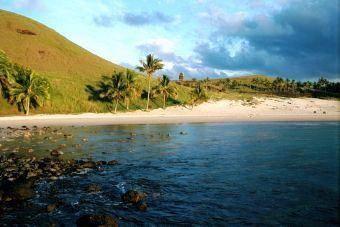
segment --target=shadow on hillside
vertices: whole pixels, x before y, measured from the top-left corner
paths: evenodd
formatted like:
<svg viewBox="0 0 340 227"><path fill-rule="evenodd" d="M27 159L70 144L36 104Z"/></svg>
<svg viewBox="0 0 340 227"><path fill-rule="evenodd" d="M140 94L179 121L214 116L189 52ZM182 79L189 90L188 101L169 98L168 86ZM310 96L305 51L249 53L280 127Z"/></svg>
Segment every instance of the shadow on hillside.
<svg viewBox="0 0 340 227"><path fill-rule="evenodd" d="M103 89L103 86L106 86L102 83L99 83L98 86L100 88L95 88L95 87L91 85L86 85L85 87L85 91L90 94L89 95L88 100L91 101L97 101L102 103L106 105L107 110L111 112L112 110L111 101L105 97L104 98L100 95Z"/></svg>

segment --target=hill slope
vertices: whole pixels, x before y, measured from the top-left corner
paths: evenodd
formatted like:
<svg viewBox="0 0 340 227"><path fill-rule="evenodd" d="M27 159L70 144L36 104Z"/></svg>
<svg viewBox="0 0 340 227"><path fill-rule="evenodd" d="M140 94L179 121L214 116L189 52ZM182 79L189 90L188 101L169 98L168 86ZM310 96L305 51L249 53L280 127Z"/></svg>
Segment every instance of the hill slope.
<svg viewBox="0 0 340 227"><path fill-rule="evenodd" d="M13 61L23 65L28 66L40 72L54 72L71 74L76 73L80 75L84 74L88 75L92 74L94 75L114 69L121 69L123 68L103 59L93 54L68 40L53 30L31 19L6 11L0 10L0 49L4 50Z"/></svg>
<svg viewBox="0 0 340 227"><path fill-rule="evenodd" d="M2 10L0 10L0 49L4 51L13 62L30 67L43 76L47 77L51 81L53 88L51 92L53 98L49 104L38 112L57 113L62 113L93 111L103 111L103 104L92 103L87 100L88 95L85 91L85 84L93 84L98 81L101 75L117 71L123 70L124 68L103 59L93 54L68 40L53 30L29 18L13 13ZM18 114L16 107L11 107L2 100L0 102L0 114Z"/></svg>

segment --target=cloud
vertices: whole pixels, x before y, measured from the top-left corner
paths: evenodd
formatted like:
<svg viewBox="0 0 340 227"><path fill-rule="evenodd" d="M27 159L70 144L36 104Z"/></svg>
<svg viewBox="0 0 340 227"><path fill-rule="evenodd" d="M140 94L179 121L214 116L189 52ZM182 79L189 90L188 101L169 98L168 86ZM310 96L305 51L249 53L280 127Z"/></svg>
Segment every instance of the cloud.
<svg viewBox="0 0 340 227"><path fill-rule="evenodd" d="M278 10L274 10L269 13L261 13L253 14L242 12L238 12L230 14L218 9L200 15L203 19L215 28L211 34L209 39L198 44L194 50L198 57L201 61L203 66L227 70L250 70L255 72L276 75L299 78L316 77L322 75L332 78L339 76L339 66L336 61L340 53L337 41L339 34L337 27L339 12L335 1L331 0L327 1L317 0L307 2L295 0ZM231 44L231 40L238 40L243 42L242 48L232 54L237 48Z"/></svg>
<svg viewBox="0 0 340 227"><path fill-rule="evenodd" d="M110 16L105 15L101 15L93 18L94 23L100 26L106 27L110 27L113 26L113 22L114 18Z"/></svg>
<svg viewBox="0 0 340 227"><path fill-rule="evenodd" d="M23 8L31 10L40 10L44 8L43 3L39 0L18 0L14 1L14 6L18 8Z"/></svg>
<svg viewBox="0 0 340 227"><path fill-rule="evenodd" d="M241 71L234 71L228 70L218 69L214 67L209 67L202 65L200 61L193 56L186 58L180 56L175 54L175 49L176 43L168 39L161 38L157 39L151 39L144 43L137 45L136 48L141 52L141 56L144 56L150 53L154 54L158 58L162 59L165 68L158 73L162 74L166 74L172 77L172 78L177 79L177 76L182 72L185 74L186 78L197 78L208 77L213 78L230 76L237 75L249 74L251 72Z"/></svg>
<svg viewBox="0 0 340 227"><path fill-rule="evenodd" d="M151 25L160 24L164 24L173 22L176 19L173 17L169 16L157 11L151 13L143 12L137 14L131 13L126 13L123 17L123 22L129 25L136 26Z"/></svg>
<svg viewBox="0 0 340 227"><path fill-rule="evenodd" d="M153 11L155 12L147 12L133 13L127 12L123 13L120 15L100 15L93 18L94 23L100 26L108 27L113 26L113 22L115 21L119 21L128 25L133 26L159 25L164 24L175 23L178 18L164 14L164 13L157 11Z"/></svg>

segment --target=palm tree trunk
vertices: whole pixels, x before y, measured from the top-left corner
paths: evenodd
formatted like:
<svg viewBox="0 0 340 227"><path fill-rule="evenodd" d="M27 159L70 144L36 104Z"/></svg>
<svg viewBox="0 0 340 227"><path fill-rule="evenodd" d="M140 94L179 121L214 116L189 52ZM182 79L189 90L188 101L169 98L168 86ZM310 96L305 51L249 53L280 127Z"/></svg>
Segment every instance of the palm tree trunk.
<svg viewBox="0 0 340 227"><path fill-rule="evenodd" d="M130 100L128 98L126 101L126 109L129 110L129 108Z"/></svg>
<svg viewBox="0 0 340 227"><path fill-rule="evenodd" d="M147 103L146 110L150 109L149 108L150 93L151 89L151 75L148 75L148 90Z"/></svg>
<svg viewBox="0 0 340 227"><path fill-rule="evenodd" d="M166 95L164 93L163 98L163 109L165 109Z"/></svg>
<svg viewBox="0 0 340 227"><path fill-rule="evenodd" d="M31 98L27 97L25 103L26 101L25 106L25 114L28 115L29 115L30 105L30 99Z"/></svg>
<svg viewBox="0 0 340 227"><path fill-rule="evenodd" d="M117 112L118 100L117 98L116 101L114 113L116 113Z"/></svg>

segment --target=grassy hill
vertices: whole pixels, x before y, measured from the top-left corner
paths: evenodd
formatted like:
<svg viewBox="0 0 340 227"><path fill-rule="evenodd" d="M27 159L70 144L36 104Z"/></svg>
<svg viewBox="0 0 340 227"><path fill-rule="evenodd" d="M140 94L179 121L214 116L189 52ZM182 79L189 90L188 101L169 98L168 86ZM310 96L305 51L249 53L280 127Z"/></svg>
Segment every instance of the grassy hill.
<svg viewBox="0 0 340 227"><path fill-rule="evenodd" d="M52 98L50 103L38 112L50 113L96 111L104 111L104 106L99 103L92 103L87 100L88 96L84 89L86 84L93 84L100 79L101 75L117 71L123 70L124 68L103 59L93 54L68 40L53 30L33 20L17 14L0 10L0 47L8 56L13 62L30 67L43 76L49 79L53 87L51 92ZM16 107L11 107L1 99L0 114L18 114Z"/></svg>

